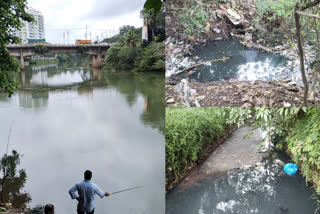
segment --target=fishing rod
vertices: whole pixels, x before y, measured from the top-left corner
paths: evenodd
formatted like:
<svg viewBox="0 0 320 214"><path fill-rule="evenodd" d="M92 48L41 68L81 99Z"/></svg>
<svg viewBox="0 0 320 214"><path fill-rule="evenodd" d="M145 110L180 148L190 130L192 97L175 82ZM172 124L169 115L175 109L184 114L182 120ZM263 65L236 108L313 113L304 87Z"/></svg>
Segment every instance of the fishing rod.
<svg viewBox="0 0 320 214"><path fill-rule="evenodd" d="M110 195L112 195L127 191L136 189L141 188L143 188L143 186L138 186L136 187L130 188L118 191L110 193Z"/></svg>

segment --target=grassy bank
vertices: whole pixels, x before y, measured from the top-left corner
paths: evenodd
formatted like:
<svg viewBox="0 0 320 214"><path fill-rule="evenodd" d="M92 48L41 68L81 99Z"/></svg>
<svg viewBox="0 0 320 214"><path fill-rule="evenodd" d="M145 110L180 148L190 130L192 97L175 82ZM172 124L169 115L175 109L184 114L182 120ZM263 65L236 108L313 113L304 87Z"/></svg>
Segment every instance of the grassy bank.
<svg viewBox="0 0 320 214"><path fill-rule="evenodd" d="M307 181L312 182L318 195L320 195L320 119L320 108L309 108L305 116L297 121L292 130L288 135L286 139L288 144L287 146L288 150L296 163L300 166L301 173L305 176Z"/></svg>
<svg viewBox="0 0 320 214"><path fill-rule="evenodd" d="M57 62L57 59L32 59L29 61L30 65L46 65L57 64L58 60Z"/></svg>
<svg viewBox="0 0 320 214"><path fill-rule="evenodd" d="M168 190L169 185L176 183L184 176L187 171L195 165L206 152L207 149L218 143L218 138L224 136L230 127L227 123L230 110L229 108L167 108L166 111L165 129L166 143L166 185Z"/></svg>
<svg viewBox="0 0 320 214"><path fill-rule="evenodd" d="M293 107L289 108L243 108L238 111L231 111L229 120L232 120L236 123L250 119L255 126L267 132L267 137L272 140L275 145L275 149L285 150L291 156L295 163L299 165L299 172L306 178L306 182L311 182L318 195L320 195L320 115L320 108Z"/></svg>

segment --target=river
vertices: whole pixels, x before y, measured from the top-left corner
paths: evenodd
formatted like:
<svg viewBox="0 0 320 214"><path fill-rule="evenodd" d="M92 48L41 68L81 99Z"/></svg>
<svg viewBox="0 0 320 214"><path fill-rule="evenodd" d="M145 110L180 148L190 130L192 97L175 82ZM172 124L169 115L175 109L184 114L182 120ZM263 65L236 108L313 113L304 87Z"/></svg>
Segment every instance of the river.
<svg viewBox="0 0 320 214"><path fill-rule="evenodd" d="M243 81L253 81L258 80L265 81L269 81L277 79L282 80L290 79L296 81L298 80L300 75L296 69L294 73L289 65L289 61L283 56L279 54L268 53L268 52L261 50L247 47L241 44L239 40L233 39L213 41L205 45L200 45L196 46L193 55L199 57L200 62L204 62L225 57L229 57L231 58L224 61L211 62L194 68L195 72L189 77L201 82L220 81L226 81L232 79ZM179 75L180 78L184 78L187 74L187 71Z"/></svg>
<svg viewBox="0 0 320 214"><path fill-rule="evenodd" d="M27 70L16 75L16 80L22 85L16 94L10 98L0 93L0 142L0 155L4 155L9 131L12 126L9 150L16 149L22 156L19 168L25 168L27 175L27 180L24 190L32 196L30 207L51 203L55 205L56 213L76 213L76 201L71 200L68 191L74 184L83 180L83 172L89 168L93 173L92 181L106 191L111 192L136 186L144 186L143 188L121 193L101 199L97 196L95 201L97 214L111 213L126 214L139 214L146 213L163 214L165 209L164 146L164 74L123 72L115 73L83 67L61 68L54 66L47 67L28 67Z"/></svg>
<svg viewBox="0 0 320 214"><path fill-rule="evenodd" d="M273 152L257 161L261 155L255 147L259 142L257 131L251 131L245 127L237 130L225 143L220 146L208 157L206 161L191 173L177 186L167 193L166 204L166 214L175 214L179 213L190 214L247 214L251 213L266 214L314 214L317 207L314 192L311 185L307 185L304 178L299 174L290 177L283 172L283 164L291 161L286 154L279 152Z"/></svg>

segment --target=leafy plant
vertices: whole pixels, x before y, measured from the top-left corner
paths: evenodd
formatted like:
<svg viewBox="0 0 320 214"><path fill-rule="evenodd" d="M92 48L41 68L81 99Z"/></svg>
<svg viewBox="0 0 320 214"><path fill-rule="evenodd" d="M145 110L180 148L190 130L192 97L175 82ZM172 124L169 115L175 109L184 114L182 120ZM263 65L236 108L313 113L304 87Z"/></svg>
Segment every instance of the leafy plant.
<svg viewBox="0 0 320 214"><path fill-rule="evenodd" d="M48 49L44 44L40 43L39 43L35 45L35 52L38 54L43 55L48 53Z"/></svg>
<svg viewBox="0 0 320 214"><path fill-rule="evenodd" d="M180 177L187 168L197 161L199 157L201 157L203 150L210 144L215 144L218 137L223 135L225 130L230 126L225 122L229 115L230 108L167 108L166 111L165 129L166 143L166 171L167 177L175 176Z"/></svg>
<svg viewBox="0 0 320 214"><path fill-rule="evenodd" d="M183 13L179 15L179 20L184 27L185 29L185 33L190 36L199 36L203 33L205 32L205 28L211 15L210 11L207 11L206 6L206 4L201 2L202 1L190 1L186 6Z"/></svg>
<svg viewBox="0 0 320 214"><path fill-rule="evenodd" d="M8 73L9 72L15 72L19 69L18 64L14 59L14 58L10 56L6 46L11 43L17 43L21 42L19 38L13 35L13 31L16 29L21 29L24 21L30 22L34 21L33 17L29 14L26 11L27 0L8 0L4 1L0 1L0 89L4 89L4 90L10 97L14 93L18 86L17 82L12 79Z"/></svg>

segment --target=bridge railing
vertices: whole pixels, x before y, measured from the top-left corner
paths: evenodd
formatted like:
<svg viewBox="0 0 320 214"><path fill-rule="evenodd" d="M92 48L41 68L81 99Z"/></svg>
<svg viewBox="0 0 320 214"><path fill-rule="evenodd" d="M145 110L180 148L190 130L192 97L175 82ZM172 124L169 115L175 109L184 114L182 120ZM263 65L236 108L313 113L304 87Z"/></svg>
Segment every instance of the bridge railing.
<svg viewBox="0 0 320 214"><path fill-rule="evenodd" d="M75 44L44 44L45 47L53 47L51 48L58 47L108 47L112 45L113 44L105 43L103 44L79 44L81 45ZM35 44L26 44L20 45L22 44L11 44L7 45L7 48L23 48L34 47L37 45Z"/></svg>

